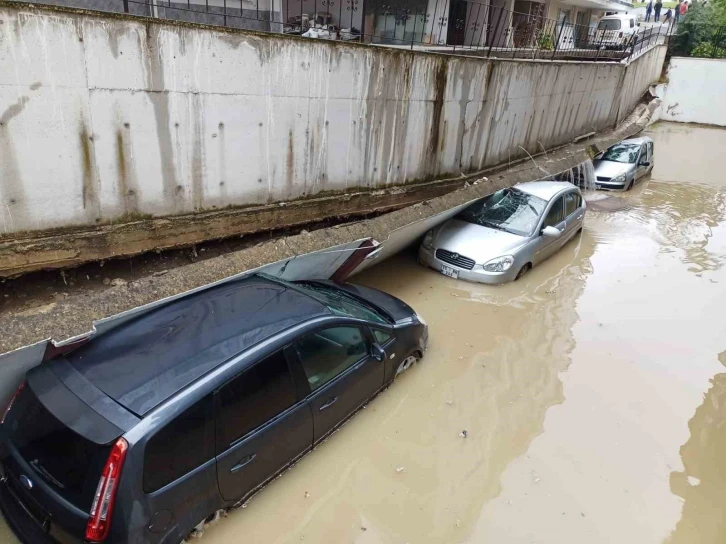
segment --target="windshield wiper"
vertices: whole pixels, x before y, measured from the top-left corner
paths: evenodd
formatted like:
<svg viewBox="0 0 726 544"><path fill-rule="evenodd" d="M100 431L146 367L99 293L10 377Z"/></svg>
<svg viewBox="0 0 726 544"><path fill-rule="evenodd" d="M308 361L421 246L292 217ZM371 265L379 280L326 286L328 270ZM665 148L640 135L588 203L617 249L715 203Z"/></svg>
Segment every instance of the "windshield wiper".
<svg viewBox="0 0 726 544"><path fill-rule="evenodd" d="M506 231L506 229L500 225L484 221L482 221L480 225L485 226L499 230Z"/></svg>

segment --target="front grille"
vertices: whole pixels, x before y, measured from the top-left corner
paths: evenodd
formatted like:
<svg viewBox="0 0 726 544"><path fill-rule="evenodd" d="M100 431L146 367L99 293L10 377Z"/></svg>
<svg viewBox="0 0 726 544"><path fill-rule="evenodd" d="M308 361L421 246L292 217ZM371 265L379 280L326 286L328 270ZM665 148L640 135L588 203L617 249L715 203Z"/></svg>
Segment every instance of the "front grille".
<svg viewBox="0 0 726 544"><path fill-rule="evenodd" d="M458 267L469 270L473 268L475 261L469 258L462 256L457 253L452 252L442 249L436 249L436 257L440 260Z"/></svg>
<svg viewBox="0 0 726 544"><path fill-rule="evenodd" d="M607 182L611 181L611 178L599 176L597 176L597 181Z"/></svg>

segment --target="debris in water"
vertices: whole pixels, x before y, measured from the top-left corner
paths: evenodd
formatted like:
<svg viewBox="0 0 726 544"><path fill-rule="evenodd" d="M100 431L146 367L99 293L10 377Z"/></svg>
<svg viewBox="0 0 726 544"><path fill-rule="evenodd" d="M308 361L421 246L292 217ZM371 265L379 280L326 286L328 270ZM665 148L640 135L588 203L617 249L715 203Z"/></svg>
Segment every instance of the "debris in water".
<svg viewBox="0 0 726 544"><path fill-rule="evenodd" d="M401 473L405 471L405 467L401 466L399 467L397 467L396 470L397 473Z"/></svg>
<svg viewBox="0 0 726 544"><path fill-rule="evenodd" d="M110 285L111 281L111 279L106 277L102 281L103 285Z"/></svg>
<svg viewBox="0 0 726 544"><path fill-rule="evenodd" d="M361 526L361 530L364 531L368 530L367 529L367 527L365 526Z"/></svg>
<svg viewBox="0 0 726 544"><path fill-rule="evenodd" d="M165 269L165 270L158 271L153 273L153 276L156 277L162 276L168 273L168 270Z"/></svg>
<svg viewBox="0 0 726 544"><path fill-rule="evenodd" d="M693 476L688 476L687 479L688 481L691 486L696 486L700 485L700 479L697 478Z"/></svg>
<svg viewBox="0 0 726 544"><path fill-rule="evenodd" d="M110 282L110 285L114 287L123 286L127 285L128 282L125 280L120 278L116 278Z"/></svg>
<svg viewBox="0 0 726 544"><path fill-rule="evenodd" d="M449 405L453 405L453 400L448 400L445 402Z"/></svg>
<svg viewBox="0 0 726 544"><path fill-rule="evenodd" d="M304 495L305 498L308 498L310 496L309 492L306 491Z"/></svg>
<svg viewBox="0 0 726 544"><path fill-rule="evenodd" d="M468 434L467 430L462 430L462 431L459 435L460 437L467 438Z"/></svg>

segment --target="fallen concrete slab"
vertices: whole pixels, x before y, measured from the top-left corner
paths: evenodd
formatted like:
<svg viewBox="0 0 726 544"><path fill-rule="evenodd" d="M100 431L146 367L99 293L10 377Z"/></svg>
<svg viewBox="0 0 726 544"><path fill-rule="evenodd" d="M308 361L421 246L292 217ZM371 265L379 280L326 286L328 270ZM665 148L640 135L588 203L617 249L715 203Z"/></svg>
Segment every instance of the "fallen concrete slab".
<svg viewBox="0 0 726 544"><path fill-rule="evenodd" d="M0 317L0 328L4 333L0 338L0 402L9 395L28 369L68 346L116 326L133 316L178 297L260 270L289 279L326 278L344 279L375 262L379 262L415 241L426 230L450 217L468 203L520 182L535 180L570 169L587 160L598 150L637 133L646 126L655 104L641 104L621 126L614 130L511 166L491 170L477 182L459 180L461 187L448 194L368 220L283 238L174 269L161 276L153 276L86 295L79 295L20 314L10 312ZM359 251L362 255L349 262L350 256Z"/></svg>

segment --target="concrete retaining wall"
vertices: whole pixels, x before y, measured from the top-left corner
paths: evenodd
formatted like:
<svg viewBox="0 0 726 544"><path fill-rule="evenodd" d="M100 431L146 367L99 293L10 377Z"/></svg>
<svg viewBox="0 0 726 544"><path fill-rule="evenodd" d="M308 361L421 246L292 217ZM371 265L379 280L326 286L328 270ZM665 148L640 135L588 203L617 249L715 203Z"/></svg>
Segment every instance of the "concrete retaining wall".
<svg viewBox="0 0 726 544"><path fill-rule="evenodd" d="M726 95L726 59L708 59L673 57L670 62L667 74L667 83L664 87L660 116L662 120L671 121L697 123L726 126L726 103L723 99Z"/></svg>
<svg viewBox="0 0 726 544"><path fill-rule="evenodd" d="M42 8L0 1L0 231L8 238L19 232L76 226L82 227L225 208L285 202L323 193L382 189L475 171L564 144L579 135L615 125L632 108L660 72L661 48L649 51L631 64L491 60L439 55L203 27L56 8Z"/></svg>

